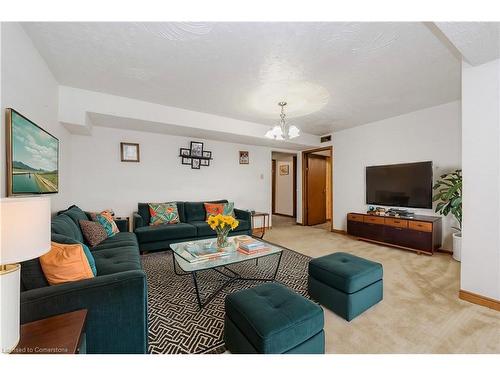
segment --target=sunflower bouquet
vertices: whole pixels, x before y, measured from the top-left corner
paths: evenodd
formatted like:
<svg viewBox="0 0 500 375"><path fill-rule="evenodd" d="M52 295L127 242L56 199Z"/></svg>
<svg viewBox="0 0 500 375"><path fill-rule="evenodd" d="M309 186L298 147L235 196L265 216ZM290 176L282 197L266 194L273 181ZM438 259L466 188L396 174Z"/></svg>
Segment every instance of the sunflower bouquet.
<svg viewBox="0 0 500 375"><path fill-rule="evenodd" d="M207 220L208 224L212 230L216 231L217 235L217 247L220 248L228 247L229 245L227 238L230 231L238 227L239 221L232 216L228 215L223 215L220 214L216 215L210 215Z"/></svg>

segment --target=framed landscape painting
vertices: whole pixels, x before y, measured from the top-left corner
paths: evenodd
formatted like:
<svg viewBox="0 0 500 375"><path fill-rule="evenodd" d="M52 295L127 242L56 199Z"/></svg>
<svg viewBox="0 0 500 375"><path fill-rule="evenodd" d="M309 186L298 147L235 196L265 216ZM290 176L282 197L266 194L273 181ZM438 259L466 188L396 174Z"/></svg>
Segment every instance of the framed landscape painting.
<svg viewBox="0 0 500 375"><path fill-rule="evenodd" d="M58 167L59 143L58 139L44 130L36 124L14 110L10 108L6 110L7 140L7 195L37 194L42 194L57 193L59 184Z"/></svg>

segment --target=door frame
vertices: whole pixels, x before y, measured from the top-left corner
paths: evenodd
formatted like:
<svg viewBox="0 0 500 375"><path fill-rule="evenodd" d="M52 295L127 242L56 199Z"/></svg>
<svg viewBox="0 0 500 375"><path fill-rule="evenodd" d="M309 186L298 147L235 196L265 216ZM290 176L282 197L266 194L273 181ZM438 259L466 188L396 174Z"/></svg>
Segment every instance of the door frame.
<svg viewBox="0 0 500 375"><path fill-rule="evenodd" d="M293 193L293 216L296 220L297 216L297 166L297 155L293 155L292 159L293 177L293 187L292 185Z"/></svg>
<svg viewBox="0 0 500 375"><path fill-rule="evenodd" d="M297 218L297 181L298 177L297 164L297 154L290 152L275 151L271 151L271 158L273 152L284 154L290 154L292 157L292 167L293 173L292 177L293 205L293 215L282 214L275 211L276 205L276 173L278 172L277 167L277 163L275 159L272 159L272 175L271 179L272 189L272 204L271 209L272 215L275 215L288 217Z"/></svg>
<svg viewBox="0 0 500 375"><path fill-rule="evenodd" d="M275 213L276 199L276 160L274 159L272 159L272 205L271 212L274 216Z"/></svg>
<svg viewBox="0 0 500 375"><path fill-rule="evenodd" d="M330 183L332 211L330 231L333 231L333 225L334 213L333 206L334 202L333 198L333 167L334 163L333 156L333 146L326 146L324 147L308 150L302 152L302 217L302 225L307 226L308 224L308 215L307 192L308 187L307 170L307 163L309 155L316 152L325 151L329 151L329 155L331 162L331 167L332 169L331 174L332 178L329 183Z"/></svg>

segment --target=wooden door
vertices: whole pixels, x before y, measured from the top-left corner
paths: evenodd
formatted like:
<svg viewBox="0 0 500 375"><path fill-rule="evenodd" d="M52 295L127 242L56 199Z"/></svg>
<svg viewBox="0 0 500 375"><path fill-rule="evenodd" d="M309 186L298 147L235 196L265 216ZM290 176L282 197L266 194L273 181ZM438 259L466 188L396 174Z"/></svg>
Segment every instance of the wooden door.
<svg viewBox="0 0 500 375"><path fill-rule="evenodd" d="M314 225L321 224L326 222L326 171L327 163L325 157L311 154L307 156L307 223L309 225Z"/></svg>
<svg viewBox="0 0 500 375"><path fill-rule="evenodd" d="M332 168L331 157L326 157L326 212L326 220L331 222L332 218Z"/></svg>

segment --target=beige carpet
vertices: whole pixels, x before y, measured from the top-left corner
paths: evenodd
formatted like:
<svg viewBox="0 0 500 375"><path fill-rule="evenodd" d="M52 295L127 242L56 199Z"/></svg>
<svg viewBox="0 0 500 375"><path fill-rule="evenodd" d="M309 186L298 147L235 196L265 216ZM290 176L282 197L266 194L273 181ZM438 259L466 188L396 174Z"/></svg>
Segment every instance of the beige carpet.
<svg viewBox="0 0 500 375"><path fill-rule="evenodd" d="M274 242L312 257L316 257L340 251L344 251L382 263L384 268L384 300L349 323L325 309L326 348L328 353L500 353L500 312L463 301L458 299L460 263L453 260L448 254L437 254L431 257L410 252L354 240L346 236L315 228L296 225L290 219L273 216L273 229L266 232L265 239Z"/></svg>

